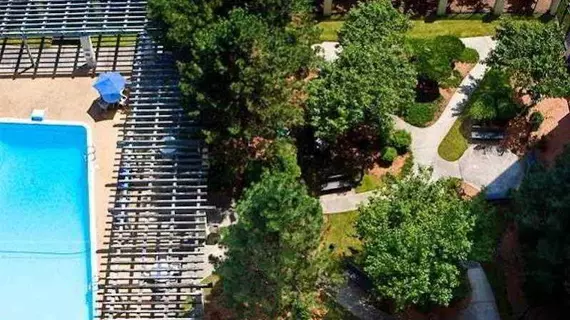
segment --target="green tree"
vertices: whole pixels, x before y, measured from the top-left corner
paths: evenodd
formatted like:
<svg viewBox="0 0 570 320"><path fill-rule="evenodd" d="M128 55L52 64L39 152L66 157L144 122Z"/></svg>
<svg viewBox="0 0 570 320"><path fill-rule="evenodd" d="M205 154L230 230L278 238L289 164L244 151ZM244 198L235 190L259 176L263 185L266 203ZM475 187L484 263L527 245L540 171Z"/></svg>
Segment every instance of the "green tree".
<svg viewBox="0 0 570 320"><path fill-rule="evenodd" d="M227 18L203 28L194 36L196 49L193 59L181 65L182 80L181 89L204 128L204 133L214 159L212 163L217 176L212 178L228 186L239 186L245 167L256 153L254 139L276 139L279 133L303 125L304 115L302 94L305 83L302 79L311 67L315 58L306 34L297 28L274 28L258 16L241 9L237 9L230 12Z"/></svg>
<svg viewBox="0 0 570 320"><path fill-rule="evenodd" d="M513 118L520 109L513 99L514 92L509 82L509 76L501 71L493 69L487 72L470 100L469 106L467 112L470 118L478 121L495 120L507 120Z"/></svg>
<svg viewBox="0 0 570 320"><path fill-rule="evenodd" d="M564 302L570 307L570 289L568 285L570 276L570 149L567 148L557 160L554 166L549 169L539 166L533 168L528 172L515 196L516 212L514 216L518 226L526 275L525 280L525 291L534 303L547 302Z"/></svg>
<svg viewBox="0 0 570 320"><path fill-rule="evenodd" d="M343 51L339 58L331 64L324 66L319 77L310 83L307 105L311 125L315 128L315 136L331 141L350 130L365 124L377 128L378 134L387 137L391 127L391 119L389 114L399 113L414 101L415 71L407 59L406 52L398 47L386 47L378 45L348 45Z"/></svg>
<svg viewBox="0 0 570 320"><path fill-rule="evenodd" d="M564 55L565 50L564 43L564 35L557 22L544 23L537 21L519 21L505 20L497 29L497 45L488 58L488 64L492 67L505 72L510 76L515 88L525 89L536 98L543 96L567 96L570 92L570 88Z"/></svg>
<svg viewBox="0 0 570 320"><path fill-rule="evenodd" d="M250 12L258 15L270 23L275 23L283 26L289 24L294 16L304 15L310 10L310 1L306 0L224 0L224 6L229 9L234 8L243 8Z"/></svg>
<svg viewBox="0 0 570 320"><path fill-rule="evenodd" d="M215 21L217 17L216 13L222 4L222 0L149 0L148 5L148 15L155 25L154 36L166 46L182 53L178 58L190 59L194 48L194 37L198 30L202 29Z"/></svg>
<svg viewBox="0 0 570 320"><path fill-rule="evenodd" d="M294 177L285 173L269 173L264 175L260 182L247 189L244 196L237 206L238 223L230 227L228 233L223 240L228 249L225 259L217 270L223 284L223 293L231 307L237 311L244 319L275 319L288 313L305 314L303 306L310 305L317 281L318 273L317 252L323 221L323 216L319 202L308 195L305 187Z"/></svg>
<svg viewBox="0 0 570 320"><path fill-rule="evenodd" d="M403 38L404 33L410 29L411 25L407 17L394 8L390 0L375 0L373 1L361 2L354 8L350 10L342 27L339 31L339 42L344 47L353 44L377 44L394 37Z"/></svg>
<svg viewBox="0 0 570 320"><path fill-rule="evenodd" d="M432 304L447 305L454 296L454 291L460 286L460 263L469 259L474 243L483 246L477 253L476 259L489 259L488 254L492 252L493 243L487 243L483 237L474 234L474 230L487 231L474 228L482 211L481 202L474 206L469 202L460 198L458 194L458 181L451 180L430 181L430 172L423 169L417 174L412 174L402 179L396 179L380 190L379 194L370 199L370 203L360 209L360 217L356 227L364 243L363 266L381 297L393 300L399 309L411 304L428 305Z"/></svg>

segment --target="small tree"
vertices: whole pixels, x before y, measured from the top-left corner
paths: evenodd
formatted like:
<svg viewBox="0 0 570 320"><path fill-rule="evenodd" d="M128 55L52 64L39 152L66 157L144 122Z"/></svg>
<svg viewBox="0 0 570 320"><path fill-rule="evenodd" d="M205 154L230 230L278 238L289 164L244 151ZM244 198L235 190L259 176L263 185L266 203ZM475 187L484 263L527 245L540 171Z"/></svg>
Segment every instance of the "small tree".
<svg viewBox="0 0 570 320"><path fill-rule="evenodd" d="M350 10L342 27L339 32L339 41L342 46L354 44L369 44L367 43L377 44L382 42L387 39L397 37L401 38L411 25L407 17L394 8L390 0L374 0L373 1L361 2L354 8Z"/></svg>
<svg viewBox="0 0 570 320"><path fill-rule="evenodd" d="M319 202L308 195L305 187L294 177L286 173L269 173L264 175L261 181L247 190L237 206L239 220L236 225L229 227L228 233L223 240L228 249L225 259L217 270L222 282L224 295L230 306L244 318L265 319L275 319L287 312L294 312L298 314L304 314L300 307L309 305L314 292L318 273L318 266L316 254L323 222L323 216Z"/></svg>
<svg viewBox="0 0 570 320"><path fill-rule="evenodd" d="M412 137L410 133L408 131L404 130L395 130L391 135L388 144L393 147L399 152L397 153L403 154L407 152L412 142Z"/></svg>
<svg viewBox="0 0 570 320"><path fill-rule="evenodd" d="M494 245L479 235L474 235L475 226L481 212L481 202L474 206L459 197L457 180L448 180L430 181L430 172L424 169L417 174L411 174L402 179L397 179L380 190L379 194L371 198L369 204L361 208L357 229L364 242L364 270L370 277L376 290L381 297L393 300L399 310L410 304L428 305L432 304L447 305L454 296L454 292L460 283L460 263L470 258L473 243L483 246L477 253L477 258L487 258ZM484 234L489 231L476 229Z"/></svg>
<svg viewBox="0 0 570 320"><path fill-rule="evenodd" d="M537 21L519 21L505 20L497 29L497 45L488 58L488 64L492 67L505 72L510 76L515 88L521 88L531 93L534 98L538 98L542 96L567 96L570 92L570 88L564 55L565 50L564 43L564 35L557 22L545 23Z"/></svg>
<svg viewBox="0 0 570 320"><path fill-rule="evenodd" d="M401 112L402 108L412 103L414 98L415 71L407 59L406 53L398 47L385 47L378 45L350 45L344 49L338 60L323 68L319 77L311 82L309 89L309 98L307 103L310 121L315 130L316 136L333 141L339 136L364 124L376 127L380 135L390 131L391 119L388 114Z"/></svg>

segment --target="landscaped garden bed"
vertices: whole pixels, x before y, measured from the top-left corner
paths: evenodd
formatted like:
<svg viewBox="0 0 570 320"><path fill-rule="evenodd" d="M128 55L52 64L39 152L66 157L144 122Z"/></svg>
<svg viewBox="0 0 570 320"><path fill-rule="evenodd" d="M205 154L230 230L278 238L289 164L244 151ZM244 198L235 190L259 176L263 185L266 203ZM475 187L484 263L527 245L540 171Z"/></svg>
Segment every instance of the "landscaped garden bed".
<svg viewBox="0 0 570 320"><path fill-rule="evenodd" d="M412 53L412 59L418 73L418 83L416 89L416 103L409 108L403 118L412 125L420 127L428 127L438 119L463 79L475 65L479 59L478 53L474 49L466 48L459 38L452 36L440 36L435 38L425 39L408 39L408 44Z"/></svg>

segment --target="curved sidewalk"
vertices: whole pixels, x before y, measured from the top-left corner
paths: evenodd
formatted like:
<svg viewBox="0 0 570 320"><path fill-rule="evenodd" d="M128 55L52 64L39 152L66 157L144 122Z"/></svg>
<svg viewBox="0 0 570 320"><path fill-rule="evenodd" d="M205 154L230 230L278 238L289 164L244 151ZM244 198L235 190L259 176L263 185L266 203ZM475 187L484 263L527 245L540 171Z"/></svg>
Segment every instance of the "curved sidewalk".
<svg viewBox="0 0 570 320"><path fill-rule="evenodd" d="M491 37L461 38L461 40L467 47L475 49L479 54L480 60L463 80L438 120L432 126L425 128L415 127L394 116L395 125L396 129L404 129L412 133L412 142L411 149L414 155L414 160L417 165L434 167L434 177L455 177L462 178L459 161L451 162L442 159L438 154L437 150L439 145L461 113L471 95L487 71L487 66L483 63L496 44ZM321 196L320 200L324 213L336 213L355 210L373 194L373 192L357 194L353 192ZM322 48L328 60L334 60L339 49L332 43L323 43ZM475 183L478 188L483 186Z"/></svg>
<svg viewBox="0 0 570 320"><path fill-rule="evenodd" d="M430 166L434 168L434 177L456 177L461 178L459 166L459 162L450 162L443 159L439 156L437 151L439 145L451 128L463 110L470 96L477 87L487 70L487 66L483 63L496 43L489 37L476 37L474 38L464 38L460 40L468 47L475 49L479 54L480 60L463 80L439 118L432 126L425 128L419 128L411 125L396 117L394 117L396 128L408 130L412 135L413 139L411 148L414 154L414 159L417 164L424 166Z"/></svg>

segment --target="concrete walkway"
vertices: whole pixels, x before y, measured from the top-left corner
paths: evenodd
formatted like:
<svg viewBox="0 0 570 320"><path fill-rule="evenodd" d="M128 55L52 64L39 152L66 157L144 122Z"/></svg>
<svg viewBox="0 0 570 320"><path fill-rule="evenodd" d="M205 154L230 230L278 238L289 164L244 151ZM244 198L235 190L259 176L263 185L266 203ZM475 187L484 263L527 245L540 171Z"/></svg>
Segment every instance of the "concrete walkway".
<svg viewBox="0 0 570 320"><path fill-rule="evenodd" d="M478 262L470 262L469 264L467 273L471 289L471 299L468 306L462 310L459 316L459 320L500 320L498 310L492 289L489 283L484 271Z"/></svg>
<svg viewBox="0 0 570 320"><path fill-rule="evenodd" d="M439 118L433 125L427 128L419 128L411 125L396 117L394 117L396 128L408 130L412 135L413 139L411 148L414 154L414 159L417 164L424 166L430 166L434 168L434 178L445 177L455 177L462 178L461 175L458 162L449 162L439 157L437 150L440 143L453 125L463 110L470 96L477 87L479 82L487 71L487 67L483 62L488 56L495 44L491 37L462 38L461 40L467 47L475 49L479 54L480 60L464 79Z"/></svg>
<svg viewBox="0 0 570 320"><path fill-rule="evenodd" d="M517 175L521 175L517 164L518 158L508 150L504 152L492 159L487 156L486 161L477 166L473 165L481 156L479 152L474 152L472 145L459 161L451 162L442 159L437 152L438 147L457 119L462 112L470 96L477 87L479 82L485 74L487 67L483 62L488 56L495 44L491 37L462 38L461 40L467 47L475 49L479 54L480 60L463 80L438 120L432 126L425 128L414 127L396 116L393 117L396 129L405 129L412 134L412 142L411 149L414 155L415 163L422 166L429 166L433 168L433 178L450 177L460 178L478 188L486 186L500 178L502 172L509 170ZM328 195L321 197L321 204L325 213L335 213L354 210L370 196L373 192L359 194L350 193ZM335 60L339 51L335 43L327 42L320 45L322 55L329 61ZM484 177L477 177L477 171L486 173ZM509 184L500 184L504 188L509 189ZM519 181L517 177L507 181Z"/></svg>

